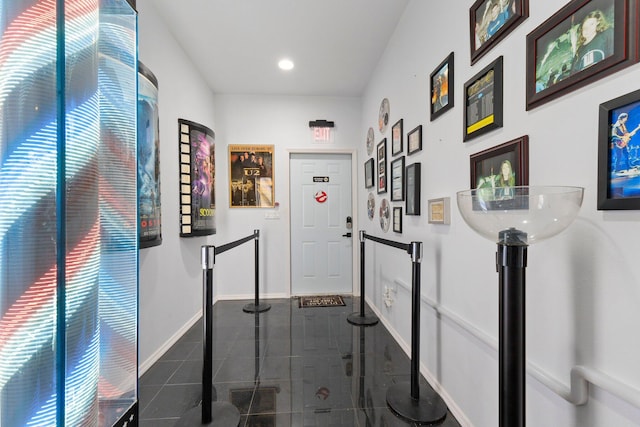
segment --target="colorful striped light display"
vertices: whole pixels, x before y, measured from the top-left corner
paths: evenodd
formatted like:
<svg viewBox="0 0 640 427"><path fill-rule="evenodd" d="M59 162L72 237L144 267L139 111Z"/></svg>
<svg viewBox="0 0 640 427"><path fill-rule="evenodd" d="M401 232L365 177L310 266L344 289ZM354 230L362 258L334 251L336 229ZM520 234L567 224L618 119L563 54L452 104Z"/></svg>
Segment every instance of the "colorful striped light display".
<svg viewBox="0 0 640 427"><path fill-rule="evenodd" d="M62 418L65 426L110 426L136 399L137 256L135 143L136 133L136 17L126 1L85 0L0 0L0 426L56 426ZM57 70L58 43L64 43L66 62L64 75ZM57 93L59 79L64 82L64 115L60 115ZM60 34L56 12L64 10L64 32ZM64 281L59 280L59 261L64 258ZM60 295L64 298L64 314L58 312ZM57 330L65 331L64 342L57 341ZM59 200L65 200L65 210L58 207ZM60 391L64 391L64 399L57 399ZM57 163L64 152L64 164Z"/></svg>

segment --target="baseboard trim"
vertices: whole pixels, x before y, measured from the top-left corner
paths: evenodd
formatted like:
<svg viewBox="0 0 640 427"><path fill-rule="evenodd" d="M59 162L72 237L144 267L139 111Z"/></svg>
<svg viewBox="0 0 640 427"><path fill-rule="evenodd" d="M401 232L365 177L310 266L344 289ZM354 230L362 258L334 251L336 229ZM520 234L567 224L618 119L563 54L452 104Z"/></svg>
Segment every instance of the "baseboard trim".
<svg viewBox="0 0 640 427"><path fill-rule="evenodd" d="M138 376L139 378L156 362L196 323L202 316L202 310L200 310L190 319L172 336L160 347L143 362L138 365Z"/></svg>
<svg viewBox="0 0 640 427"><path fill-rule="evenodd" d="M455 416L461 427L473 427L473 425L459 406L455 402L442 386L436 378L424 364L420 361L420 372L431 386L440 396L446 403L451 413ZM365 298L365 300L371 309L378 317L409 358L411 358L411 346L405 342L398 332L397 332L369 298Z"/></svg>

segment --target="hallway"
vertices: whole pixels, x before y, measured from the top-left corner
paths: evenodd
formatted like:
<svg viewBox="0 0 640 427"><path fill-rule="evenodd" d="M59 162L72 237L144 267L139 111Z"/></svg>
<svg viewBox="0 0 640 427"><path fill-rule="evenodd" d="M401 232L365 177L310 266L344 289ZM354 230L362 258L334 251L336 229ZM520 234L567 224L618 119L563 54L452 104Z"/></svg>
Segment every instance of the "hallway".
<svg viewBox="0 0 640 427"><path fill-rule="evenodd" d="M347 322L346 316L359 310L359 298L345 297L345 306L321 308L298 308L298 299L274 299L265 301L273 306L269 311L256 315L243 312L242 307L250 301L218 301L213 308L214 339L213 348L214 395L220 400L233 403L241 413L240 427L346 426L350 427L409 426L392 414L385 403L387 386L410 379L410 360L381 323L371 327L355 327ZM202 348L202 322L199 321L141 377L139 384L140 426L145 427L173 426L185 412L201 402ZM441 427L460 427L450 412Z"/></svg>

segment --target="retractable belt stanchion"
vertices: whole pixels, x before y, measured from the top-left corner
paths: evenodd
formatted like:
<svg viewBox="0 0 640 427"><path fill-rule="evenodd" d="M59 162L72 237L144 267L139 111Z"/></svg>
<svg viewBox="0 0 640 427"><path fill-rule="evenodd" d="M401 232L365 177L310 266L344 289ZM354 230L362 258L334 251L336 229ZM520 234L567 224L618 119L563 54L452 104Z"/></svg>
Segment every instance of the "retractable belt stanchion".
<svg viewBox="0 0 640 427"><path fill-rule="evenodd" d="M259 230L254 230L255 250L255 294L254 303L247 304L243 307L243 311L249 313L258 313L262 312L267 311L271 308L271 305L267 303L260 303L259 298Z"/></svg>
<svg viewBox="0 0 640 427"><path fill-rule="evenodd" d="M226 402L212 402L213 396L213 372L212 368L213 360L213 321L212 317L213 299L213 269L215 262L215 246L201 246L201 253L203 272L203 324L204 328L203 345L204 355L202 379L202 403L200 407L195 407L183 415L175 426L180 427L198 426L202 425L218 427L234 427L239 425L240 415L236 407Z"/></svg>
<svg viewBox="0 0 640 427"><path fill-rule="evenodd" d="M447 414L447 407L442 398L430 389L419 387L419 371L420 355L419 351L420 341L420 314L421 294L420 271L422 248L422 242L412 242L409 249L412 260L412 311L411 348L411 373L410 384L401 383L390 386L387 390L386 399L389 406L395 413L403 418L420 424L437 423L443 421Z"/></svg>
<svg viewBox="0 0 640 427"><path fill-rule="evenodd" d="M372 314L365 315L365 232L361 230L359 234L360 244L360 313L352 313L347 318L348 322L354 325L361 326L371 326L377 324L379 321L378 317Z"/></svg>

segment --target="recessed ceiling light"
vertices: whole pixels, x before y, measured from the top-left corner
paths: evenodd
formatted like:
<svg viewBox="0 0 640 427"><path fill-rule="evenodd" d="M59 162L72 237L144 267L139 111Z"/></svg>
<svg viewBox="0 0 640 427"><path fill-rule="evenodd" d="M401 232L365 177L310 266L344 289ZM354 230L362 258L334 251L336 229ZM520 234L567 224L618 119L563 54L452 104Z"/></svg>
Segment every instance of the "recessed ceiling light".
<svg viewBox="0 0 640 427"><path fill-rule="evenodd" d="M291 60L287 59L281 59L278 64L279 68L286 71L290 70L294 68L294 64Z"/></svg>

